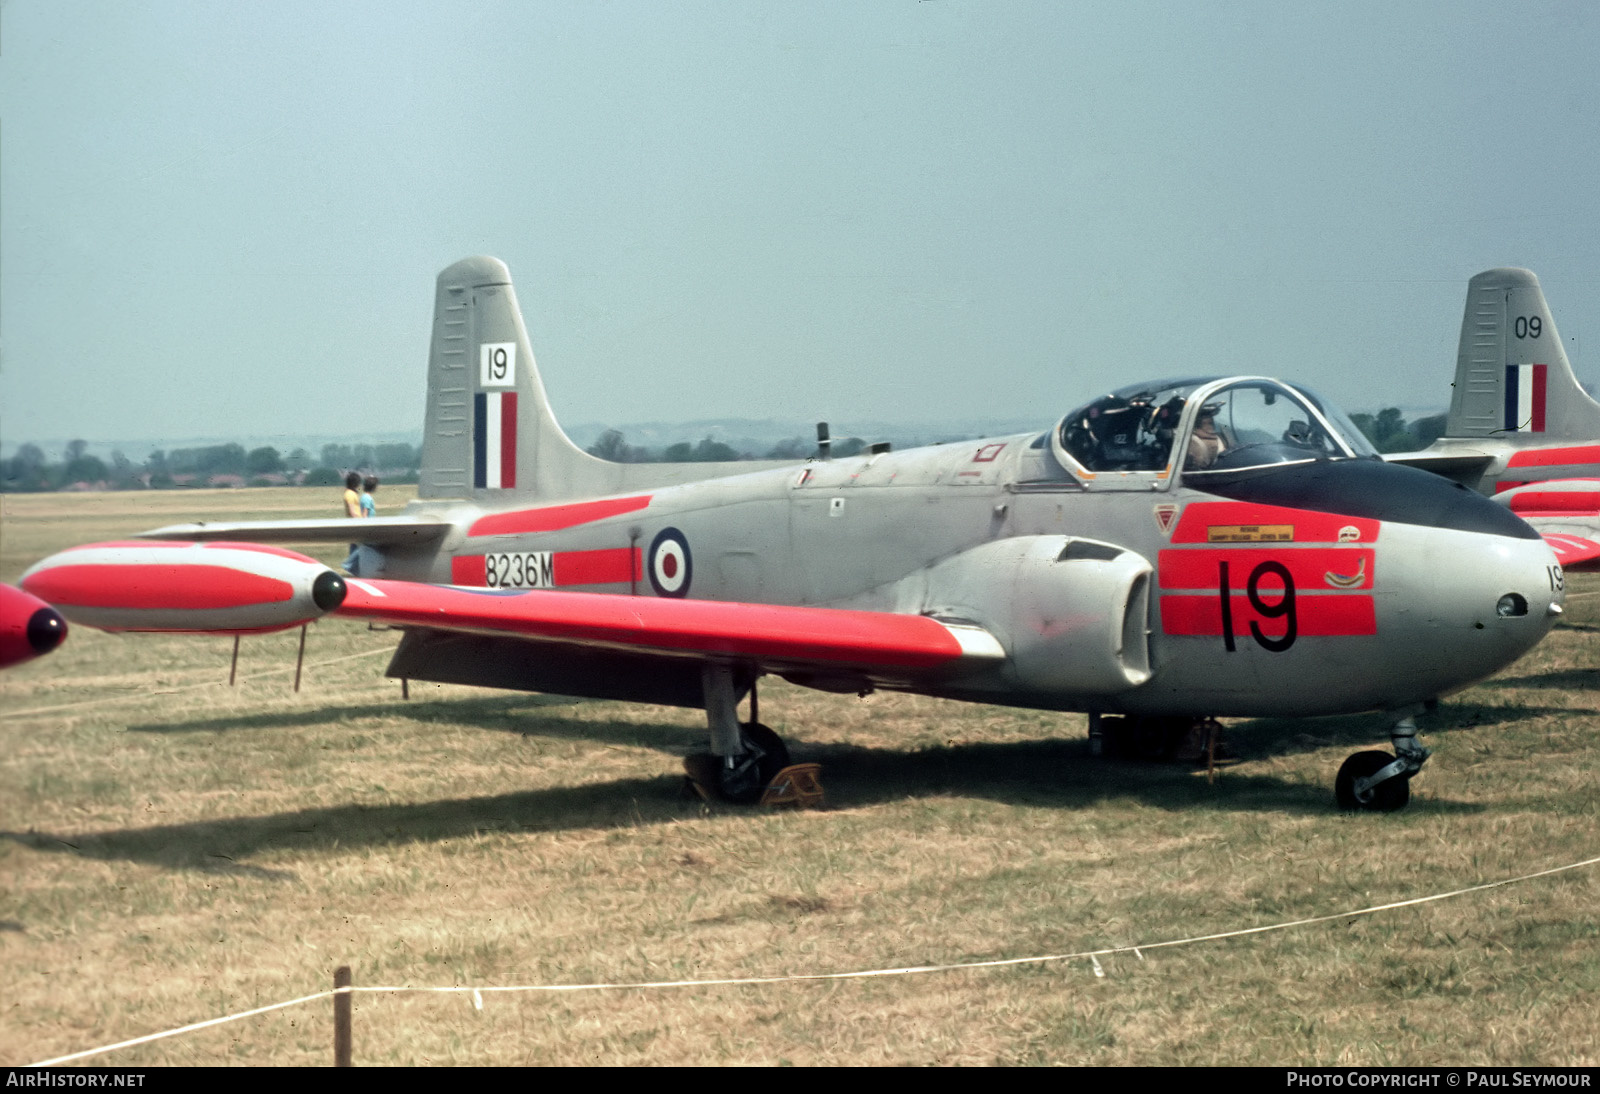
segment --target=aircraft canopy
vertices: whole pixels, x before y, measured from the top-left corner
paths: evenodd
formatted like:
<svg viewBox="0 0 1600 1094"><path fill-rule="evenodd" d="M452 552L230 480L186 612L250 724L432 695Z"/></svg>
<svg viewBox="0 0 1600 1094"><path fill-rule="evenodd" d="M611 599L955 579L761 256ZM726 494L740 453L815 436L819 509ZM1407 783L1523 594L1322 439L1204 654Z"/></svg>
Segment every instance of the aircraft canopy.
<svg viewBox="0 0 1600 1094"><path fill-rule="evenodd" d="M1313 393L1264 378L1248 377L1228 379L1183 379L1131 385L1094 400L1068 415L1058 428L1058 448L1089 473L1165 470L1174 464L1185 473L1230 472L1284 463L1375 455L1373 449L1347 416Z"/></svg>

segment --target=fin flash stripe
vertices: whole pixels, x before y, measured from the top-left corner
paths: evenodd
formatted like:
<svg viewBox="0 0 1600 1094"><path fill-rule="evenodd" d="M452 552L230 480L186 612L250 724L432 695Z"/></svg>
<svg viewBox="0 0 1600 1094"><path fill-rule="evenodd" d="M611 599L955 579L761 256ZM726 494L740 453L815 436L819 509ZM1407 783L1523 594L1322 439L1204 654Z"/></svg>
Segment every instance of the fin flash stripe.
<svg viewBox="0 0 1600 1094"><path fill-rule="evenodd" d="M517 393L513 391L479 392L474 397L474 487L478 489L513 489L516 485L517 425Z"/></svg>
<svg viewBox="0 0 1600 1094"><path fill-rule="evenodd" d="M1546 389L1547 366L1543 364L1508 365L1505 370L1505 419L1502 425L1506 431L1541 433L1545 431Z"/></svg>

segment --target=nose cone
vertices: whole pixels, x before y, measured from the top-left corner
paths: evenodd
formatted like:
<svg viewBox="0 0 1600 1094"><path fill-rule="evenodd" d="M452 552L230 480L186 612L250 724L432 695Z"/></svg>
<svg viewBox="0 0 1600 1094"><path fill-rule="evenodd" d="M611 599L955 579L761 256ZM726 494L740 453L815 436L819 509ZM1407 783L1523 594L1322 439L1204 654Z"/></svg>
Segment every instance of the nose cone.
<svg viewBox="0 0 1600 1094"><path fill-rule="evenodd" d="M1383 671L1394 694L1386 707L1453 692L1498 672L1534 647L1550 630L1561 613L1565 592L1563 573L1553 551L1542 540L1468 534L1450 529L1385 524L1378 629L1388 667Z"/></svg>
<svg viewBox="0 0 1600 1094"><path fill-rule="evenodd" d="M1236 500L1294 507L1380 521L1371 585L1374 601L1374 644L1324 649L1316 686L1326 698L1325 710L1342 701L1351 709L1407 705L1459 690L1500 670L1534 647L1553 626L1565 596L1561 564L1539 534L1507 508L1437 475L1376 460L1325 460L1289 468L1265 468L1206 484L1208 490Z"/></svg>

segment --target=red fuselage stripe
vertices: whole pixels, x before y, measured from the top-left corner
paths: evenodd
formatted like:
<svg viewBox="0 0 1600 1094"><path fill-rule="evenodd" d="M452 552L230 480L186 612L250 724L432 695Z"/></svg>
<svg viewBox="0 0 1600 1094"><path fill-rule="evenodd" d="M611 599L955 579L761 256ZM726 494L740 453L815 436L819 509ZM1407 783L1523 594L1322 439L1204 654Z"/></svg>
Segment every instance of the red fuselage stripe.
<svg viewBox="0 0 1600 1094"><path fill-rule="evenodd" d="M470 526L468 536L533 533L556 531L643 509L650 503L651 495L610 499L494 514L482 517Z"/></svg>
<svg viewBox="0 0 1600 1094"><path fill-rule="evenodd" d="M454 585L484 587L487 583L486 565L484 555L456 555L451 560L451 580Z"/></svg>
<svg viewBox="0 0 1600 1094"><path fill-rule="evenodd" d="M576 586L631 583L642 575L642 551L638 548L610 548L588 551L554 551L552 559L553 581L556 586ZM451 583L460 586L486 586L488 582L485 555L458 555L451 559Z"/></svg>
<svg viewBox="0 0 1600 1094"><path fill-rule="evenodd" d="M1309 596L1295 599L1297 634L1302 637L1335 636L1364 636L1376 634L1375 605L1371 595L1349 595ZM1215 593L1209 596L1163 595L1160 604L1162 629L1169 636L1221 636L1223 632L1220 597ZM1263 617L1254 610L1248 595L1233 595L1230 600L1234 636L1249 636L1252 622L1268 638L1282 637L1285 631L1284 619Z"/></svg>
<svg viewBox="0 0 1600 1094"><path fill-rule="evenodd" d="M1283 549L1280 545L1262 544L1250 547L1169 549L1159 552L1159 582L1162 589L1220 589L1222 563L1227 563L1230 589L1242 591L1256 568L1265 562L1275 562L1287 568L1298 590L1372 588L1375 568L1375 549L1359 547L1314 547L1306 549ZM1257 581L1258 590L1280 593L1284 586L1277 574L1265 573Z"/></svg>
<svg viewBox="0 0 1600 1094"><path fill-rule="evenodd" d="M624 584L635 580L642 571L642 551L637 548L617 548L586 551L555 552L553 561L554 581L557 586L576 586L606 584Z"/></svg>

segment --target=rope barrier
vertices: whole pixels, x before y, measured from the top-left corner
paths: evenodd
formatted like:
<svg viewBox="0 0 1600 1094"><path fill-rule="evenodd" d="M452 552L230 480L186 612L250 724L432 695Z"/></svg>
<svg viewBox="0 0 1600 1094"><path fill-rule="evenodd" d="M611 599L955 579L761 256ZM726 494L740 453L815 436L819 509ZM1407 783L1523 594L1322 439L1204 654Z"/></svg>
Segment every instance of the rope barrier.
<svg viewBox="0 0 1600 1094"><path fill-rule="evenodd" d="M178 686L157 690L141 689L134 693L71 703L4 713L6 718L17 718L129 701L135 699L147 699L153 696L170 695L199 689L228 686L225 682L207 681L201 683ZM393 647L383 647L327 659L310 663L309 667L316 668L335 664L345 661L382 654L393 654ZM294 671L294 665L264 670L241 678L246 682Z"/></svg>
<svg viewBox="0 0 1600 1094"><path fill-rule="evenodd" d="M1592 858L1513 877L1405 900L1267 925L1176 939L1059 954L839 972L661 981L604 982L583 984L418 987L410 986L353 986L321 992L26 1065L43 1068L159 1040L338 995L359 993L471 994L475 1008L482 1009L482 995L493 993L534 992L551 993L758 985L812 981L837 981L992 968L1088 959L1098 977L1105 975L1098 958L1131 953L1143 961L1143 952L1282 931L1338 920L1351 919L1476 893L1600 864L1600 855Z"/></svg>

